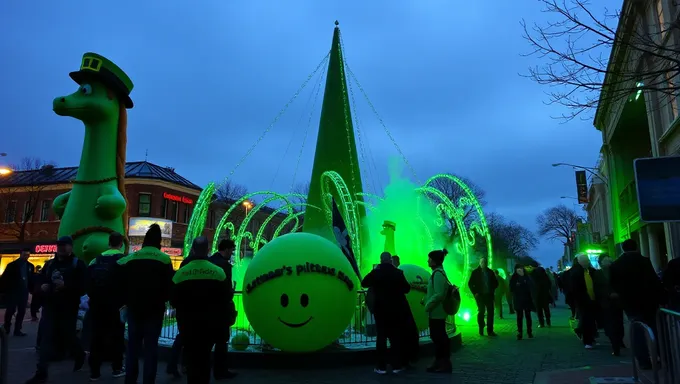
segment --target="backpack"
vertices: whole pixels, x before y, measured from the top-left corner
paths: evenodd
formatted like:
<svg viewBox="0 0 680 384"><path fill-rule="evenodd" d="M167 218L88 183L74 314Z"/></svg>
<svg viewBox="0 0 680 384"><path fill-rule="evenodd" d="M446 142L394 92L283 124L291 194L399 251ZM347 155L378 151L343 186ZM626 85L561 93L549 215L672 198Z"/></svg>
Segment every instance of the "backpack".
<svg viewBox="0 0 680 384"><path fill-rule="evenodd" d="M447 281L447 291L445 296L442 302L443 309L447 315L456 315L460 309L461 301L461 297L460 292L458 287L450 283L450 282L446 276L442 271L435 271L443 274ZM434 279L434 273L431 278Z"/></svg>
<svg viewBox="0 0 680 384"><path fill-rule="evenodd" d="M116 265L119 258L115 256L98 256L95 260L89 267L88 276L89 274L89 289L98 292L104 292L112 287L113 281L113 270Z"/></svg>

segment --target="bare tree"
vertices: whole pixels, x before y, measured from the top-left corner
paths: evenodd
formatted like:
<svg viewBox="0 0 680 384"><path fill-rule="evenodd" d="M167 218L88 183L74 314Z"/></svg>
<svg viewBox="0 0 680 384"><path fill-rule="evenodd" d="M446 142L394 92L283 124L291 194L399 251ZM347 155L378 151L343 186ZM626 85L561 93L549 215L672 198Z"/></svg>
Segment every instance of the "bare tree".
<svg viewBox="0 0 680 384"><path fill-rule="evenodd" d="M291 198L292 202L297 203L306 203L309 194L310 184L311 183L307 182L305 183L300 183L296 184L292 191L292 193L303 195L306 197L295 197ZM300 211L306 209L302 206L298 205L293 207L296 211Z"/></svg>
<svg viewBox="0 0 680 384"><path fill-rule="evenodd" d="M36 213L40 206L42 193L47 185L40 180L51 175L55 166L55 162L49 162L33 157L25 157L17 164L10 167L16 172L6 177L13 178L8 180L12 185L5 188L0 178L0 209L2 222L0 229L2 235L14 238L18 243L23 243L29 234L30 223L34 222Z"/></svg>
<svg viewBox="0 0 680 384"><path fill-rule="evenodd" d="M538 226L538 236L545 237L550 240L562 240L566 245L570 240L572 231L576 230L578 222L583 219L572 209L564 205L559 205L547 209L537 217L536 221Z"/></svg>
<svg viewBox="0 0 680 384"><path fill-rule="evenodd" d="M535 249L538 244L538 240L535 234L525 227L513 221L508 220L498 213L492 213L487 216L487 223L492 241L493 253L496 259L509 259L518 260L526 255L531 251ZM480 255L485 255L488 249L485 242L478 242L477 251Z"/></svg>
<svg viewBox="0 0 680 384"><path fill-rule="evenodd" d="M674 80L680 73L680 49L665 38L680 27L680 19L663 20L657 7L646 7L647 2L632 2L632 8L620 24L621 12L603 9L601 13L595 11L588 0L539 0L548 16L548 22L534 23L530 28L523 19L524 37L531 46L532 51L528 55L537 56L545 62L529 69L527 76L539 84L549 86L548 104L555 103L567 107L569 112L559 117L569 121L587 111L594 111L601 99L604 104L628 99L639 91L650 90L659 92L667 102L674 101L679 92ZM658 13L650 19L656 20L655 25L648 25L647 10Z"/></svg>
<svg viewBox="0 0 680 384"><path fill-rule="evenodd" d="M215 190L215 194L216 200L230 205L247 194L247 189L244 185L238 184L229 180L221 185Z"/></svg>
<svg viewBox="0 0 680 384"><path fill-rule="evenodd" d="M457 205L462 197L467 197L466 192L458 184L451 180L446 178L438 178L430 185L440 191L450 200ZM453 174L449 174L457 177L466 184L478 201L481 206L486 205L485 196L485 191L469 179L464 177L457 176ZM475 207L467 205L464 212L463 221L467 228L474 221L479 219ZM459 232L454 219L446 217L447 227L448 241L451 242L455 239Z"/></svg>

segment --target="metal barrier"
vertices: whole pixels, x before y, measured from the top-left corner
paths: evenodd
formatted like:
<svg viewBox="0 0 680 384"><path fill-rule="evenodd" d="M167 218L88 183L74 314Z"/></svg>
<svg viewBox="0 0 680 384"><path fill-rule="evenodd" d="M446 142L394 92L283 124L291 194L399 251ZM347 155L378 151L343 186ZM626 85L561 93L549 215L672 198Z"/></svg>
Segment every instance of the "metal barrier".
<svg viewBox="0 0 680 384"><path fill-rule="evenodd" d="M348 328L337 340L337 344L344 345L357 345L375 342L376 338L370 330L371 316L366 307L365 302L366 291L359 291L358 294L356 310ZM233 330L240 331L249 336L249 345L253 345L266 346L266 344L256 333L250 325L244 313L239 313L237 317L236 322L232 327ZM168 308L165 315L164 322L164 326L161 337L173 340L178 332L175 318L174 309ZM236 291L234 297L236 308L243 308L241 304L242 296L242 291ZM451 316L447 322L447 332L455 331L455 319ZM429 337L429 329L420 333L420 339Z"/></svg>
<svg viewBox="0 0 680 384"><path fill-rule="evenodd" d="M8 350L8 338L7 334L4 329L0 329L0 384L7 384L8 368L8 357L9 359Z"/></svg>
<svg viewBox="0 0 680 384"><path fill-rule="evenodd" d="M662 308L657 315L657 327L659 339L659 344L661 359L661 364L664 369L664 377L665 383L680 383L680 313L670 310Z"/></svg>
<svg viewBox="0 0 680 384"><path fill-rule="evenodd" d="M631 341L631 346L633 369L633 375L636 382L639 382L639 363L636 358L636 349L637 343L635 342L638 332L643 332L646 342L646 347L650 355L655 384L659 384L659 372L657 347L657 342L652 329L646 324L640 321L633 321L630 325L630 329L629 333Z"/></svg>

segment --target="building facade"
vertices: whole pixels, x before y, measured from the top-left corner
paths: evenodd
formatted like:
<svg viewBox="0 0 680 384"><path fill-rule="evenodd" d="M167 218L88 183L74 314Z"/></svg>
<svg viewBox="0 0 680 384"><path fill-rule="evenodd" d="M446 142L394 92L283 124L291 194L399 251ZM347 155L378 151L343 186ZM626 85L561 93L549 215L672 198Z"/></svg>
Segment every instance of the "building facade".
<svg viewBox="0 0 680 384"><path fill-rule="evenodd" d="M624 0L617 33L621 41L613 47L594 123L595 127L602 132L603 143L602 152L607 183L604 187L591 186L591 190L600 198L603 192L607 197L606 204L593 202L589 215L600 222L599 228L612 238L610 247L615 255L620 252L620 243L629 237L638 241L642 254L649 256L657 271L663 268L669 258L680 255L680 228L678 224L662 223L645 223L640 220L634 171L634 160L640 158L680 155L680 136L677 92L667 92L680 86L679 76L671 71L666 73L667 84L659 84L645 89L644 82L630 78L620 79L621 73L658 73L664 59L650 51L649 43L642 49L633 48L642 35L660 47L677 47L680 42L680 30L674 21L678 19L680 8L674 0ZM640 91L634 92L628 97L611 97L618 92L637 87ZM609 228L603 225L602 210L608 213ZM665 56L670 55L671 50L663 50Z"/></svg>
<svg viewBox="0 0 680 384"><path fill-rule="evenodd" d="M0 274L8 263L16 259L21 249L28 248L32 251L31 262L40 266L56 252L56 243L59 221L51 207L55 198L71 189L70 181L75 179L78 167L56 168L47 166L39 170L19 171L0 177ZM171 256L176 267L181 261L186 230L202 188L176 173L173 168L163 167L145 161L126 163L126 195L128 203L129 225L128 236L133 252L141 246L146 229L153 223L158 223L163 230L162 250ZM212 241L215 229L224 214L234 202L230 201L214 201L210 208L204 234ZM256 230L274 210L264 206L256 214L249 227ZM264 233L266 239L270 239L275 229L284 219L286 215L278 215L270 221ZM245 215L246 207L236 207L233 215L237 229ZM230 235L225 232L222 236Z"/></svg>

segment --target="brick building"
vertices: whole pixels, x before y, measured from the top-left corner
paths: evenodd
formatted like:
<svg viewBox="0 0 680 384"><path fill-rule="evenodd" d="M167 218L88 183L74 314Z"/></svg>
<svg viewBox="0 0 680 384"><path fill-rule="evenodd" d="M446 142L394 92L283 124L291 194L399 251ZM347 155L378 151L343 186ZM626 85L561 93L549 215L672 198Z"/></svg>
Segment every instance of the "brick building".
<svg viewBox="0 0 680 384"><path fill-rule="evenodd" d="M19 171L0 177L0 274L8 263L17 258L22 247L32 249L31 263L41 265L55 253L59 220L51 209L53 199L71 189L71 182L76 176L78 167L58 168L47 166L39 170ZM141 245L145 231L151 223L157 222L163 229L163 251L171 255L175 264L181 261L185 233L194 207L202 188L176 173L173 168L163 167L145 161L141 162L130 162L126 164L126 193L130 223L128 234L133 251ZM212 240L216 225L233 202L214 201L210 208L204 234ZM266 207L258 211L251 223L252 228L258 228L273 211ZM285 217L281 215L274 218L265 230L265 237L269 237ZM237 226L245 216L245 207L235 207Z"/></svg>

